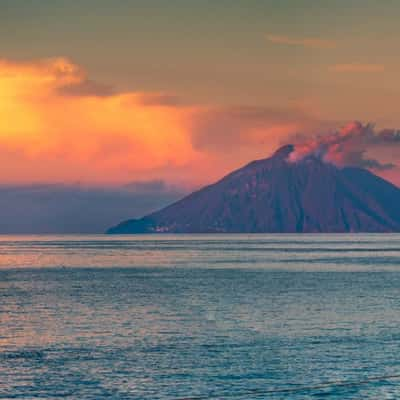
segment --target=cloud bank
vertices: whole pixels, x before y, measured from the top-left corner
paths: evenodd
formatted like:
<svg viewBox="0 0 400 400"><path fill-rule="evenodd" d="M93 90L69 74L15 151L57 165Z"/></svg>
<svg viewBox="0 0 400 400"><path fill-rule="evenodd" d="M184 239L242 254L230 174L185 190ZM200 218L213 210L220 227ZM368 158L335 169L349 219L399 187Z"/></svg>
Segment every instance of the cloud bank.
<svg viewBox="0 0 400 400"><path fill-rule="evenodd" d="M65 58L55 58L46 60L20 61L0 60L0 155L3 167L0 173L0 184L18 185L60 182L69 185L79 182L89 186L122 185L132 181L148 181L161 180L190 189L210 182L253 159L265 158L272 154L279 145L290 142L294 135L329 137L320 133L332 131L338 122L322 121L313 115L312 111L288 106L284 108L244 106L212 106L187 104L174 94L161 92L129 91L120 92L111 86L97 82L80 66ZM345 144L354 147L353 143L363 144L360 148L344 156L330 150L325 156L329 160L342 158L362 165L388 175L390 164L398 161L400 155L392 154L388 162L386 157L394 147L388 141L377 144L370 138L372 127L354 128L359 134L352 133ZM399 174L392 167L389 179L397 182ZM368 152L377 150L373 157ZM377 134L382 138L388 133Z"/></svg>
<svg viewBox="0 0 400 400"><path fill-rule="evenodd" d="M91 187L79 185L44 184L24 185L0 185L0 233L27 233L102 233L111 226L127 218L140 217L165 206L182 197L186 193L170 187L161 181L142 181L119 187Z"/></svg>
<svg viewBox="0 0 400 400"><path fill-rule="evenodd" d="M71 183L78 181L93 184L112 184L138 180L162 179L175 182L206 183L253 157L265 157L273 151L282 138L299 130L307 129L319 124L303 112L250 107L223 107L186 104L175 94L147 92L118 92L110 86L102 84L91 78L83 68L66 58L49 59L20 62L0 60L0 156L4 165L0 177L2 183L62 182Z"/></svg>
<svg viewBox="0 0 400 400"><path fill-rule="evenodd" d="M115 93L110 87L96 83L89 78L83 69L65 58L52 59L27 62L0 61L0 153L4 164L8 166L6 174L4 170L0 180L9 182L38 181L64 181L110 182L142 179L141 173L150 169L160 169L167 166L180 167L197 157L186 132L192 110L171 106L173 99L157 93L145 93L137 92Z"/></svg>

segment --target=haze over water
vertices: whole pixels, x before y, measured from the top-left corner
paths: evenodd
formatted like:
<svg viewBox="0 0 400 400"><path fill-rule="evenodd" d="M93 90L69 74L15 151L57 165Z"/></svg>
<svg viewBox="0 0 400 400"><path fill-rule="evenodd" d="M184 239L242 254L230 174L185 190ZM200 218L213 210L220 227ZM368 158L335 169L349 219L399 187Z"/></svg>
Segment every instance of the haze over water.
<svg viewBox="0 0 400 400"><path fill-rule="evenodd" d="M0 399L18 398L41 399L173 399L201 396L247 399L265 398L282 399L397 399L400 395L400 379L384 380L347 387L335 386L289 394L248 395L252 389L267 390L315 385L329 381L358 381L375 376L400 374L398 355L400 350L400 235L371 235L263 235L107 236L0 236Z"/></svg>

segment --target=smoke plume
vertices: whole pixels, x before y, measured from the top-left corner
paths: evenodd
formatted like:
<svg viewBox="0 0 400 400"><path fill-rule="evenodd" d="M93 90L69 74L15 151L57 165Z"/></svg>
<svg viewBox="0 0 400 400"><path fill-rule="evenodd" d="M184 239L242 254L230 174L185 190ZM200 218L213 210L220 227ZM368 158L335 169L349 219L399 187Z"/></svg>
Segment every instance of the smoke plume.
<svg viewBox="0 0 400 400"><path fill-rule="evenodd" d="M372 169L379 171L389 170L396 166L391 163L382 163L378 159L372 158L367 155L369 151L390 147L400 147L400 131L390 129L378 130L371 124L363 124L360 122L356 121L348 124L339 130L326 135L317 135L310 139L298 137L295 141L295 149L290 155L289 160L293 162L297 162L308 156L314 156L340 167L351 166Z"/></svg>

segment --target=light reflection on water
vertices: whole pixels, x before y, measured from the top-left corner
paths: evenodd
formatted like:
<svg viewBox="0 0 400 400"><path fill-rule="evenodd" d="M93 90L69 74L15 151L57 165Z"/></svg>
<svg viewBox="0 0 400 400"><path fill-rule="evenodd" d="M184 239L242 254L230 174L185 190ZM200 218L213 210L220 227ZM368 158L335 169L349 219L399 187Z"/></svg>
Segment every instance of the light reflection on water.
<svg viewBox="0 0 400 400"><path fill-rule="evenodd" d="M0 237L0 398L139 399L168 399L213 393L234 394L254 388L286 387L291 383L306 385L339 379L356 380L371 376L400 373L400 272L400 235L234 235L228 236L195 235L191 236L46 236ZM329 398L336 399L396 399L400 397L400 379L346 388L334 387L317 391L290 395L291 399ZM288 398L285 394L267 398Z"/></svg>
<svg viewBox="0 0 400 400"><path fill-rule="evenodd" d="M368 270L375 269L396 270L400 262L400 235L393 234L383 235L350 235L158 235L112 236L101 235L83 236L74 235L58 236L0 236L0 268L8 268L28 267L32 268L49 267L178 267L199 268L245 268L319 270L323 265L323 269Z"/></svg>

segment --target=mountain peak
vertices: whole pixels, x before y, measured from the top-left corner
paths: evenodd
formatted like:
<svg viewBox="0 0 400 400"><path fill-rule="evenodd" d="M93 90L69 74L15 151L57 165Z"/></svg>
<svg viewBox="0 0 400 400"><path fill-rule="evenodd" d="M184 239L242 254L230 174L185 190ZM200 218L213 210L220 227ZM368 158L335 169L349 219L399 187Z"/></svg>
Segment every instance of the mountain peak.
<svg viewBox="0 0 400 400"><path fill-rule="evenodd" d="M291 144L289 144L281 147L277 150L275 152L273 155L273 158L286 158L290 155L289 154L293 152L295 147Z"/></svg>
<svg viewBox="0 0 400 400"><path fill-rule="evenodd" d="M329 167L333 164L325 163L317 156L313 155L304 158L299 162L285 162L289 155L294 149L294 145L286 145L277 150L271 158L255 161L240 169L233 172L214 184L208 186L163 209L138 219L125 221L110 229L108 233L214 233L223 232L227 233L306 232L400 232L400 189L367 171L362 169Z"/></svg>

